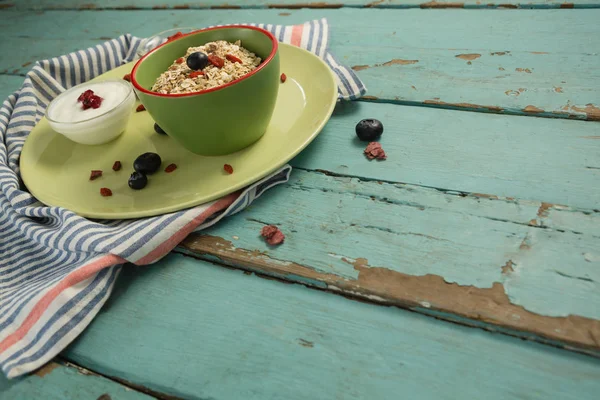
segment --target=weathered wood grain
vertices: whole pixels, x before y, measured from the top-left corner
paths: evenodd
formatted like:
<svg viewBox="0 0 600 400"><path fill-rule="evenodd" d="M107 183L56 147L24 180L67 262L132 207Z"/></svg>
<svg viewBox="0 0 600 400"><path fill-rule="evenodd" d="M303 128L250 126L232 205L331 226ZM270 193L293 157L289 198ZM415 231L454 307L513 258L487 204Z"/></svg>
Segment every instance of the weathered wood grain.
<svg viewBox="0 0 600 400"><path fill-rule="evenodd" d="M95 375L83 374L73 367L69 367L51 362L34 373L19 379L7 380L4 376L0 376L0 398L9 400L80 400L84 399L95 400L150 400L152 397L136 391L105 378Z"/></svg>
<svg viewBox="0 0 600 400"><path fill-rule="evenodd" d="M327 9L277 10L151 10L131 12L113 11L73 11L36 13L4 11L5 19L0 22L0 28L10 36L0 45L0 49L12 57L0 59L0 71L7 73L23 73L30 67L21 65L42 58L47 58L92 45L125 32L143 36L176 26L197 26L248 21L290 24L326 16L332 27L331 48L344 63L355 67L369 89L368 99L384 102L497 113L595 120L600 120L600 74L594 66L599 64L600 58L592 49L600 47L600 38L596 22L600 17L600 10L538 11L531 10L461 11L459 19L456 10L410 10L392 9L380 10L345 8L336 10ZM572 28L561 30L555 26L568 26Z"/></svg>
<svg viewBox="0 0 600 400"><path fill-rule="evenodd" d="M86 3L75 0L21 0L12 4L8 3L5 8L14 7L18 9L34 10L61 9L122 9L126 10L149 9L246 9L267 8L290 9L310 8L321 9L348 7L365 8L459 8L533 8L537 9L558 8L597 8L600 4L597 0L576 0L572 1L550 0L506 0L491 2L476 0L465 0L461 1L453 0L428 1L422 0L337 0L315 1L283 0L230 0L226 1L220 0L185 1L179 0L91 0Z"/></svg>
<svg viewBox="0 0 600 400"><path fill-rule="evenodd" d="M487 398L491 400L523 397L573 399L594 399L600 389L600 362L595 359L479 330L446 323L390 307L381 307L348 300L342 297L244 274L177 255L171 255L151 267L125 267L106 306L82 335L63 355L103 374L120 377L163 393L193 399L380 399L393 398L399 393L410 394L411 399Z"/></svg>
<svg viewBox="0 0 600 400"><path fill-rule="evenodd" d="M600 213L575 213L566 207L556 207L538 202L521 202L478 195L463 196L415 186L370 182L300 171L296 171L287 187L272 191L248 210L196 236L189 237L182 245L184 252L237 267L379 302L417 309L431 310L489 324L600 353L600 315L597 305L600 301ZM267 245L258 235L265 224L277 224L287 236L285 244L274 248ZM568 218L567 214L576 214L583 223L573 232L560 221Z"/></svg>

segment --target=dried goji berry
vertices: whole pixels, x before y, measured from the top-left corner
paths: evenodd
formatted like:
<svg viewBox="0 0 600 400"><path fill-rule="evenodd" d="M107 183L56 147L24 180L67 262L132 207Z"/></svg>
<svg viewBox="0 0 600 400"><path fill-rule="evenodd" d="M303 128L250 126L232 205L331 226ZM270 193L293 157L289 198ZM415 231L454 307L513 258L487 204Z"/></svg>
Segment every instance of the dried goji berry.
<svg viewBox="0 0 600 400"><path fill-rule="evenodd" d="M202 76L205 75L203 71L194 71L192 72L191 72L189 76L190 78L194 78L198 76Z"/></svg>
<svg viewBox="0 0 600 400"><path fill-rule="evenodd" d="M107 197L112 196L112 191L108 188L102 188L100 189L100 193L103 197Z"/></svg>
<svg viewBox="0 0 600 400"><path fill-rule="evenodd" d="M122 167L121 162L119 161L115 161L112 167L113 171L119 171Z"/></svg>
<svg viewBox="0 0 600 400"><path fill-rule="evenodd" d="M170 173L177 169L177 165L175 164L170 164L165 168L165 172L168 173Z"/></svg>
<svg viewBox="0 0 600 400"><path fill-rule="evenodd" d="M231 54L226 54L226 56L225 56L229 61L239 63L241 64L242 62L242 60L235 56Z"/></svg>
<svg viewBox="0 0 600 400"><path fill-rule="evenodd" d="M102 176L102 170L92 170L90 176L89 180L94 180Z"/></svg>
<svg viewBox="0 0 600 400"><path fill-rule="evenodd" d="M224 165L224 169L228 174L232 174L234 171L232 166L228 164L226 164Z"/></svg>
<svg viewBox="0 0 600 400"><path fill-rule="evenodd" d="M186 60L182 57L181 57L177 59L176 62L176 63L181 64Z"/></svg>
<svg viewBox="0 0 600 400"><path fill-rule="evenodd" d="M282 73L280 77L280 79L282 83L286 82L287 77L285 73Z"/></svg>
<svg viewBox="0 0 600 400"><path fill-rule="evenodd" d="M209 54L208 57L209 62L218 68L222 68L224 66L224 62L226 62L221 58L213 54Z"/></svg>
<svg viewBox="0 0 600 400"><path fill-rule="evenodd" d="M125 80L129 82L131 82L131 74L127 73L129 74L125 74L123 77L123 80Z"/></svg>
<svg viewBox="0 0 600 400"><path fill-rule="evenodd" d="M136 111L137 112L141 112L146 110L144 105L142 104L141 104L137 106Z"/></svg>

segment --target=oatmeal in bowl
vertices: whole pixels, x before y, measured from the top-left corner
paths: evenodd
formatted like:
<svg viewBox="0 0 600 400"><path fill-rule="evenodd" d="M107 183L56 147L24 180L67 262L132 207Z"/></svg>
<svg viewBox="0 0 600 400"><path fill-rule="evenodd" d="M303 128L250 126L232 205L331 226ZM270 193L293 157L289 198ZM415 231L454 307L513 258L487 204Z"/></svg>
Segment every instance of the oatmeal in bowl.
<svg viewBox="0 0 600 400"><path fill-rule="evenodd" d="M259 140L266 131L274 111L280 84L280 66L277 40L271 33L258 27L235 25L205 29L183 35L152 50L137 62L131 73L131 81L140 100L154 121L172 138L193 153L210 156L229 154L240 150Z"/></svg>
<svg viewBox="0 0 600 400"><path fill-rule="evenodd" d="M177 94L198 92L224 85L242 77L257 68L262 60L259 56L244 48L239 40L233 43L222 40L218 40L201 46L188 48L185 55L174 60L167 70L160 75L152 87L152 91L162 94Z"/></svg>

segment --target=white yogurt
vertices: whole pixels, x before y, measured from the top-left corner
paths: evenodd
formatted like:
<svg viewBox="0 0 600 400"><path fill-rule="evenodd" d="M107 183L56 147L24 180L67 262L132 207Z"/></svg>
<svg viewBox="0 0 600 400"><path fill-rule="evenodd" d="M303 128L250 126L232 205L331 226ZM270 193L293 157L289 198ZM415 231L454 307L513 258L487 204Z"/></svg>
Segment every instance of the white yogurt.
<svg viewBox="0 0 600 400"><path fill-rule="evenodd" d="M64 92L52 101L46 112L47 119L53 129L74 141L83 144L101 144L112 140L119 136L125 129L135 103L135 95L130 84L123 80L107 80L107 81L83 84L72 88ZM103 99L100 107L96 109L91 108L83 110L82 103L77 101L80 95L87 90L91 90Z"/></svg>

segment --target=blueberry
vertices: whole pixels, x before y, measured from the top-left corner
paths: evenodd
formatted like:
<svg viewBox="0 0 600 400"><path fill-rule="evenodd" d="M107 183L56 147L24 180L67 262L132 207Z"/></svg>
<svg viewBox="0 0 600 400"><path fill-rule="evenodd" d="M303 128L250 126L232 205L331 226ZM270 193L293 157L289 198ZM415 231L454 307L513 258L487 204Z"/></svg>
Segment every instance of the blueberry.
<svg viewBox="0 0 600 400"><path fill-rule="evenodd" d="M208 57L205 53L201 52L197 52L190 54L187 58L186 63L189 68L193 70L201 70L205 68L209 63Z"/></svg>
<svg viewBox="0 0 600 400"><path fill-rule="evenodd" d="M365 141L374 141L382 135L384 129L382 124L379 120L375 119L362 119L356 126L355 130L357 135L360 140Z"/></svg>
<svg viewBox="0 0 600 400"><path fill-rule="evenodd" d="M155 122L154 127L155 132L159 133L160 134L167 135L167 133L156 123Z"/></svg>
<svg viewBox="0 0 600 400"><path fill-rule="evenodd" d="M143 189L147 184L148 180L146 176L142 173L138 172L133 172L130 177L128 181L128 184L130 188L137 190Z"/></svg>
<svg viewBox="0 0 600 400"><path fill-rule="evenodd" d="M160 166L162 161L159 155L155 153L147 152L137 157L134 162L133 166L134 170L142 174L151 174L157 171Z"/></svg>

